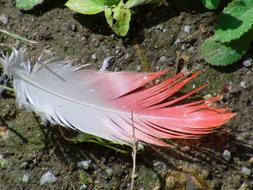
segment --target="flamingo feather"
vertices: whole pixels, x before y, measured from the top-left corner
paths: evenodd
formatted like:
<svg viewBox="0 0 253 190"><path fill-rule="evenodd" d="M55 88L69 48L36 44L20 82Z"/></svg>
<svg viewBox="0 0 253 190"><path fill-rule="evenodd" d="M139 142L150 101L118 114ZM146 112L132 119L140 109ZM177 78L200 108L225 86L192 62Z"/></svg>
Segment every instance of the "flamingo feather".
<svg viewBox="0 0 253 190"><path fill-rule="evenodd" d="M57 60L39 61L32 67L29 61L26 57L25 49L19 50L14 50L10 56L4 56L0 60L7 75L12 78L18 104L40 115L42 119L48 120L52 123L97 136L118 143L130 145L133 143L133 126L135 129L135 138L140 142L163 146L167 146L167 143L162 140L167 139L183 139L194 138L211 133L220 126L228 122L235 114L228 111L227 109L210 107L210 103L216 101L221 97L215 97L208 101L203 100L179 105L176 104L202 89L206 84L187 93L173 99L173 95L177 92L190 81L199 75L202 72L196 72L186 77L182 72L157 84L151 82L167 73L168 69L159 72L149 73L119 72L96 71L92 70L80 70L66 61Z"/></svg>

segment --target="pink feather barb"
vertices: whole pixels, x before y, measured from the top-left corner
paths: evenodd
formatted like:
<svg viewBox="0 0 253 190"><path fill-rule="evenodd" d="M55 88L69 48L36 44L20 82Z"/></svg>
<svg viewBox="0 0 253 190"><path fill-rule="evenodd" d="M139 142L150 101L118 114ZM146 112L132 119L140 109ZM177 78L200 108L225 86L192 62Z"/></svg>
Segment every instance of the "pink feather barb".
<svg viewBox="0 0 253 190"><path fill-rule="evenodd" d="M207 101L204 100L178 105L179 102L186 99L206 86L206 84L178 97L173 96L190 81L199 75L202 72L196 72L188 76L181 73L155 84L152 82L167 73L168 69L159 72L151 73L115 72L107 72L87 70L78 70L78 68L70 65L68 61L56 61L48 60L44 62L38 61L33 68L24 56L26 50L22 49L21 50L12 52L11 56L4 56L1 60L6 74L13 78L13 83L16 93L17 102L21 105L39 114L42 118L50 121L51 123L56 124L100 137L118 143L131 145L133 142L133 126L136 140L144 143L148 143L160 146L169 146L164 140L169 139L189 139L196 138L210 133L220 126L228 122L235 114L223 108L211 107L210 104L220 99L219 95Z"/></svg>

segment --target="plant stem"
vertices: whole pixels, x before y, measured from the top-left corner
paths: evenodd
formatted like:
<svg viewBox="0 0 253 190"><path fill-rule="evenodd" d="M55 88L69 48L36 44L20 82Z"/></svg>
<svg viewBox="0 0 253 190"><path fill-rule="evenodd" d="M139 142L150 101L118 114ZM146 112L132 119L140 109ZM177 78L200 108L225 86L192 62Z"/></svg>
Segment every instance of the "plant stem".
<svg viewBox="0 0 253 190"><path fill-rule="evenodd" d="M131 182L130 190L133 190L135 177L136 177L135 173L136 169L136 158L138 142L135 135L135 128L133 120L133 112L131 112L131 118L133 130L132 132L133 140L132 155L133 165L132 169Z"/></svg>
<svg viewBox="0 0 253 190"><path fill-rule="evenodd" d="M12 92L16 92L15 91L14 89L0 84L0 90L2 88Z"/></svg>
<svg viewBox="0 0 253 190"><path fill-rule="evenodd" d="M2 29L0 29L0 32L8 36L17 40L19 40L25 43L30 43L34 44L38 43L38 42L30 40L27 39L14 33L12 33Z"/></svg>

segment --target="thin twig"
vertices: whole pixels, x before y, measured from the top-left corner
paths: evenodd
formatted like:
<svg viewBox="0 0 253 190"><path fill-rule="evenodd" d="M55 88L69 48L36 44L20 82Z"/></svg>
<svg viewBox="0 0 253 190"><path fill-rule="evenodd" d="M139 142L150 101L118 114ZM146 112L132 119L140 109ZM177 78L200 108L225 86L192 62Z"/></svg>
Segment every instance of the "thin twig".
<svg viewBox="0 0 253 190"><path fill-rule="evenodd" d="M131 119L133 130L132 132L133 140L132 155L133 165L132 169L131 182L130 190L133 190L135 177L136 177L135 170L136 172L136 156L137 152L138 142L135 135L135 128L133 118L133 112L131 112Z"/></svg>
<svg viewBox="0 0 253 190"><path fill-rule="evenodd" d="M1 88L12 92L16 92L15 91L14 89L0 84L0 90Z"/></svg>
<svg viewBox="0 0 253 190"><path fill-rule="evenodd" d="M38 42L27 39L14 33L12 33L8 31L1 29L0 28L0 32L8 36L17 40L19 40L25 43L30 43L34 44L38 43Z"/></svg>

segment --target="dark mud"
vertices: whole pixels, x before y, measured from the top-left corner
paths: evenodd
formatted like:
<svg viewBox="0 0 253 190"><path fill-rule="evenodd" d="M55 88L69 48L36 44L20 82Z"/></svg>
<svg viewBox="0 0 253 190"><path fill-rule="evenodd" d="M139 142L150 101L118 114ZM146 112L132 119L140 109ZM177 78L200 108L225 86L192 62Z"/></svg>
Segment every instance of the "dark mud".
<svg viewBox="0 0 253 190"><path fill-rule="evenodd" d="M152 71L159 70L178 63L189 70L202 69L206 71L186 88L209 82L209 86L196 96L201 97L209 95L225 94L222 103L238 114L231 122L213 134L196 141L173 141L174 146L167 150L152 147L148 147L137 155L137 173L135 189L153 190L158 189L185 189L189 190L202 189L218 189L229 190L238 189L242 190L253 189L252 175L253 155L253 79L253 70L252 65L245 67L241 62L253 56L249 53L244 59L231 67L221 68L211 67L204 62L200 55L200 45L212 32L218 12L207 12L198 0L190 1L170 1L168 6L157 7L147 6L137 9L132 19L131 30L128 36L124 38L120 38L114 35L106 23L103 15L87 16L74 13L64 7L64 1L48 1L31 11L23 12L16 9L14 1L0 0L0 16L7 17L8 23L0 22L0 28L4 29L39 42L37 45L27 46L28 52L34 61L44 50L44 58L59 56L73 60L75 64L83 65L89 63L91 68L98 69L106 57L115 56L109 69L114 70ZM132 164L131 153L122 154L110 149L91 143L74 143L67 140L62 133L68 136L72 135L72 131L66 131L56 126L44 126L34 114L18 109L15 103L14 97L10 95L0 98L0 123L1 127L0 146L0 189L86 189L129 189ZM18 48L24 44L0 34L0 42L2 50L6 50L10 47ZM47 171L51 171L58 179L54 184L40 185L40 179ZM77 166L80 161L90 163L88 168L81 168Z"/></svg>

